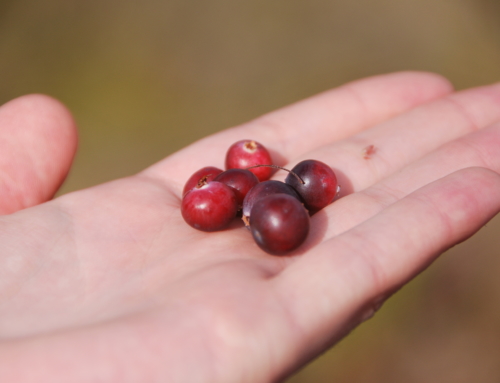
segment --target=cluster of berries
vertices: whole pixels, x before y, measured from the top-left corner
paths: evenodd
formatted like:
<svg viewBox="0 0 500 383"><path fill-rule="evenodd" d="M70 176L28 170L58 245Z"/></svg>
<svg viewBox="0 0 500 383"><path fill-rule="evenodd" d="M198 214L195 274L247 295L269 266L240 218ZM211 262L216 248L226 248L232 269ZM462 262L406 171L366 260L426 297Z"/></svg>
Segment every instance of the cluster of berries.
<svg viewBox="0 0 500 383"><path fill-rule="evenodd" d="M306 160L297 164L291 171L272 164L271 156L263 144L250 140L243 140L237 142L230 147L226 155L226 171L211 166L202 168L191 176L184 187L181 209L183 218L190 226L203 231L216 231L226 228L235 217L241 214L244 223L250 229L257 244L266 252L277 255L289 253L299 247L307 237L310 225L310 216L332 202L338 192L337 178L329 166L317 160ZM285 182L269 180L274 167L288 171Z"/></svg>

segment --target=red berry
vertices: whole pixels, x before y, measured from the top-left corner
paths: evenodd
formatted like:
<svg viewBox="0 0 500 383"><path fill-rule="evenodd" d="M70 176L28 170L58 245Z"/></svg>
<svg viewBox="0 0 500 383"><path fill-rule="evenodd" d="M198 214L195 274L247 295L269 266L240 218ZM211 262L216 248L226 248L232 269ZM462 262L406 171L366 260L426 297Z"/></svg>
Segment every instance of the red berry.
<svg viewBox="0 0 500 383"><path fill-rule="evenodd" d="M226 169L238 168L245 169L255 165L263 164L268 165L272 165L272 160L270 155L266 148L261 144L252 140L242 140L233 144L227 151L225 163ZM248 169L255 174L260 181L264 181L269 179L272 172L272 168L262 167L258 168Z"/></svg>
<svg viewBox="0 0 500 383"><path fill-rule="evenodd" d="M247 226L249 222L251 214L252 209L255 203L259 200L269 195L276 194L286 194L291 196L295 198L300 201L300 197L294 189L290 186L283 182L274 180L269 180L260 183L254 186L247 194L243 202L242 212L243 214L243 220Z"/></svg>
<svg viewBox="0 0 500 383"><path fill-rule="evenodd" d="M203 182L186 193L183 198L181 206L181 212L184 219L190 226L202 231L216 231L225 228L236 217L237 209L237 204L235 195L231 188L220 182L213 181L208 183Z"/></svg>
<svg viewBox="0 0 500 383"><path fill-rule="evenodd" d="M302 198L306 208L311 212L315 212L323 208L332 202L337 193L337 179L332 169L324 163L316 160L306 160L297 164L286 177L285 182L294 188ZM295 173L303 182L301 182L293 173Z"/></svg>
<svg viewBox="0 0 500 383"><path fill-rule="evenodd" d="M309 231L310 223L310 219L306 210L300 202L294 197L284 194L273 194L258 200L254 205L251 212L251 222L250 227L253 237L260 248L269 253L277 255L285 254L294 250L300 246L306 239Z"/></svg>
<svg viewBox="0 0 500 383"><path fill-rule="evenodd" d="M184 195L190 190L197 186L198 182L205 177L205 181L208 182L212 181L218 174L222 173L222 170L215 167L209 166L201 169L194 173L188 180L185 185L183 190L182 195Z"/></svg>
<svg viewBox="0 0 500 383"><path fill-rule="evenodd" d="M219 174L214 180L223 183L232 188L237 200L238 207L240 210L242 205L245 197L249 190L259 183L258 178L251 171L244 169L229 169Z"/></svg>

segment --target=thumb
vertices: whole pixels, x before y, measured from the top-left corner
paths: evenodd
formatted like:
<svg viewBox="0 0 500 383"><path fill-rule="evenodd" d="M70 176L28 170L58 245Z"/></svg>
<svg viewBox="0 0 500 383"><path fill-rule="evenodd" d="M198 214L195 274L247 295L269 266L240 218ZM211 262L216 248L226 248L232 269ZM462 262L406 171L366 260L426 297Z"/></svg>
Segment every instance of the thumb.
<svg viewBox="0 0 500 383"><path fill-rule="evenodd" d="M69 111L59 102L47 96L41 95L26 95L13 100L0 107L0 214L8 214L46 201L52 198L64 180L70 168L76 150L77 140L76 125Z"/></svg>

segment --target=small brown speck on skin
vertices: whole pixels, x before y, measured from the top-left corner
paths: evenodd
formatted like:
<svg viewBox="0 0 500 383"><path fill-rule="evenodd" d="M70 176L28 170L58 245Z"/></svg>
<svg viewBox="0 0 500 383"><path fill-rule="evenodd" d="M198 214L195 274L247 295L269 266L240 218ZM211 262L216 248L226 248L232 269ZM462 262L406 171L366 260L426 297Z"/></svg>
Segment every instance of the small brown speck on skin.
<svg viewBox="0 0 500 383"><path fill-rule="evenodd" d="M374 145L368 145L368 146L364 148L362 152L363 156L364 159L366 160L370 159L372 155L376 152L376 149Z"/></svg>

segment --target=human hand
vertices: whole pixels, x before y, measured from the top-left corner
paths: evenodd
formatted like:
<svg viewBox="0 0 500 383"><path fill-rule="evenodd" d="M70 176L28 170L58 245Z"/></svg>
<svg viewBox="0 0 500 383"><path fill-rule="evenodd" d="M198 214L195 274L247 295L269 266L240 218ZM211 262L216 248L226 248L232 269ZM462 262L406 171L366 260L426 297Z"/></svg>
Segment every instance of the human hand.
<svg viewBox="0 0 500 383"><path fill-rule="evenodd" d="M373 314L390 294L428 265L440 253L471 235L499 211L500 125L491 125L500 119L500 85L453 93L447 82L433 74L399 73L357 81L201 140L136 175L65 195L46 203L58 187L69 168L75 145L74 125L67 111L55 101L41 96L29 96L9 102L0 109L0 210L5 214L0 219L0 381L13 382L272 382L286 377ZM239 222L216 234L196 231L183 222L179 209L182 186L193 171L208 165L223 167L223 153L234 142L248 137L267 145L278 164L290 167L302 159L313 158L330 164L338 175L343 197L312 217L310 237L293 256L275 257L262 252Z"/></svg>

